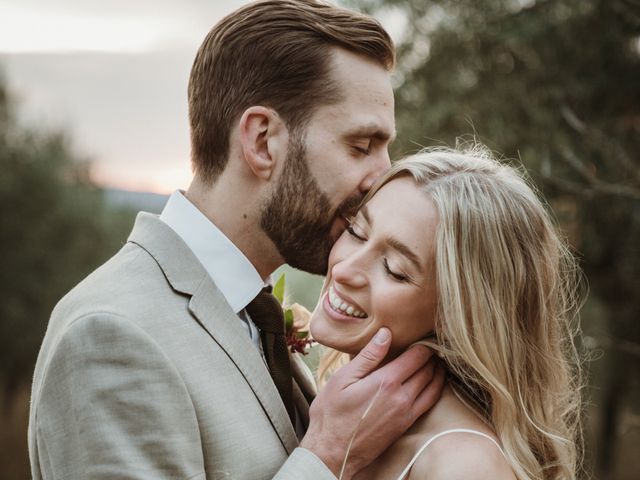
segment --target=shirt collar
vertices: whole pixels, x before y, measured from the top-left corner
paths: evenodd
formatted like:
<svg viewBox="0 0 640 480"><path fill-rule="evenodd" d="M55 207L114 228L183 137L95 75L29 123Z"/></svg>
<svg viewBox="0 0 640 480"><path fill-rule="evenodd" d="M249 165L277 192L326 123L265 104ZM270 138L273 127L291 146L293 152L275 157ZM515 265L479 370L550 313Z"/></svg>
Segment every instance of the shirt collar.
<svg viewBox="0 0 640 480"><path fill-rule="evenodd" d="M175 191L170 197L160 216L161 220L175 231L192 251L203 266L234 311L239 314L258 294L265 284L256 269L243 253L194 205L187 199L181 191Z"/></svg>

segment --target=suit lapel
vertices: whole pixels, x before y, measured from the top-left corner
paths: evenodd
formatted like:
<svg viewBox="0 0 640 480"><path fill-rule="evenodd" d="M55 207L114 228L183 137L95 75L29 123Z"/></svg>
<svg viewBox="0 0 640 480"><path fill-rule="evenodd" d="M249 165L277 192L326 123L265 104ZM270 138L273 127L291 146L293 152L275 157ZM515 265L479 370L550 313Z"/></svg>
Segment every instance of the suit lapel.
<svg viewBox="0 0 640 480"><path fill-rule="evenodd" d="M308 428L309 424L309 410L310 404L306 399L299 386L297 382L294 379L293 384L293 398L296 411L303 426L305 432Z"/></svg>
<svg viewBox="0 0 640 480"><path fill-rule="evenodd" d="M295 353L290 355L292 375L294 380L293 385L293 391L295 404L305 429L306 430L309 424L309 407L317 393L315 381L311 372L302 359L300 354Z"/></svg>
<svg viewBox="0 0 640 480"><path fill-rule="evenodd" d="M176 233L154 215L140 212L129 240L146 250L156 261L174 290L191 296L189 309L195 319L208 333L217 344L223 349L247 382L265 411L287 452L291 453L298 444L297 438L279 394L260 355L241 326L239 318L235 314L224 297L196 258Z"/></svg>
<svg viewBox="0 0 640 480"><path fill-rule="evenodd" d="M317 394L317 389L315 380L308 366L303 361L301 354L295 353L290 355L292 375L307 403L310 404Z"/></svg>
<svg viewBox="0 0 640 480"><path fill-rule="evenodd" d="M266 367L258 351L251 342L246 332L242 330L238 318L207 276L197 291L193 295L189 304L189 309L200 323L227 354L242 374L251 387L266 412L285 447L290 454L297 445L298 441L283 403Z"/></svg>

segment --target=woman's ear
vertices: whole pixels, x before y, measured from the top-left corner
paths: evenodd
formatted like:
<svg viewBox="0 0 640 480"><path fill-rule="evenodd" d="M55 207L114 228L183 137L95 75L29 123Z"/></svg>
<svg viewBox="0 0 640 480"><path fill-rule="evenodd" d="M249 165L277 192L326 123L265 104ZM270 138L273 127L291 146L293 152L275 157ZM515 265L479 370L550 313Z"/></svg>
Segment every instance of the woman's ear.
<svg viewBox="0 0 640 480"><path fill-rule="evenodd" d="M244 111L239 123L239 130L242 153L245 161L251 172L257 177L264 180L269 180L275 171L278 162L283 161L282 155L286 154L287 130L282 120L274 110L261 106L253 106Z"/></svg>

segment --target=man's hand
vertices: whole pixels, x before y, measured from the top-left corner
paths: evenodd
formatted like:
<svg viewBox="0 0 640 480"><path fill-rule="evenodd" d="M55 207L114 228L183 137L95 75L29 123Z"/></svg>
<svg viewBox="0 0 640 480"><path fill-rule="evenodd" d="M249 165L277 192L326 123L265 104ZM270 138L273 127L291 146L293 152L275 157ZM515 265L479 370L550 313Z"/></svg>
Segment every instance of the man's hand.
<svg viewBox="0 0 640 480"><path fill-rule="evenodd" d="M309 428L300 446L314 452L338 477L354 432L358 429L350 449L342 480L347 480L374 460L414 423L416 419L432 407L439 398L444 381L444 370L436 366L432 350L420 345L412 347L391 362L376 370L387 354L391 343L391 332L383 327L361 352L347 365L335 373L311 405ZM370 407L365 418L361 420L368 407Z"/></svg>

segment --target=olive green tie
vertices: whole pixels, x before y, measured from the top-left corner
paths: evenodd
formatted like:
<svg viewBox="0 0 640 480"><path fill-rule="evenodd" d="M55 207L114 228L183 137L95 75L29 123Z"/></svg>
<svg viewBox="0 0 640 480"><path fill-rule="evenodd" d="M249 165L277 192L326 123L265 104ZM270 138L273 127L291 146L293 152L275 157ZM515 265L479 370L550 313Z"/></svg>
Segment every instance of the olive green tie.
<svg viewBox="0 0 640 480"><path fill-rule="evenodd" d="M261 332L261 341L266 362L272 378L284 404L293 426L295 427L295 410L293 396L292 376L288 350L286 341L284 316L282 308L278 301L271 293L271 287L265 287L246 308L252 320Z"/></svg>

